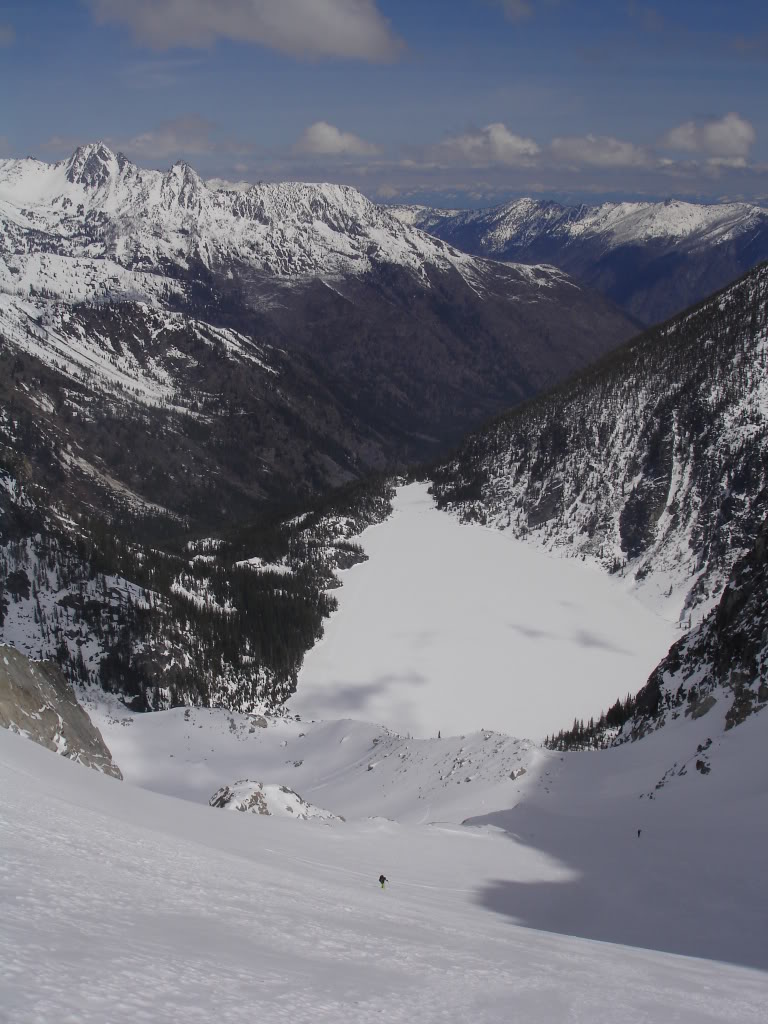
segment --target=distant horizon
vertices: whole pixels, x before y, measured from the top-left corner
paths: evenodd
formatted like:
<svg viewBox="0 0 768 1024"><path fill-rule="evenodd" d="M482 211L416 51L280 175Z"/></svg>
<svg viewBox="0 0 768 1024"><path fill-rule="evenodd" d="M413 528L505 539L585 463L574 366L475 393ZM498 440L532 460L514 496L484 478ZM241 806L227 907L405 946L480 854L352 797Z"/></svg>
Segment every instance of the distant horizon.
<svg viewBox="0 0 768 1024"><path fill-rule="evenodd" d="M13 157L0 157L0 164L4 159L33 160L51 165L68 161L80 148L103 145L116 155L123 155L133 164L143 170L165 173L177 163L183 163L192 168L206 184L239 187L295 181L306 184L339 185L355 188L379 206L421 206L437 210L482 211L524 199L542 202L553 202L563 206L599 206L604 204L629 202L646 203L680 202L708 206L740 203L768 210L768 196L763 203L740 196L706 195L694 195L683 193L648 193L621 190L581 191L542 191L498 188L494 193L482 196L474 192L447 188L443 191L413 189L391 198L383 198L352 182L316 178L284 177L245 177L235 180L216 175L206 175L200 172L193 158L182 155L175 157L170 153L164 162L151 163L134 159L106 139L94 138L74 144L69 152L56 158L30 153Z"/></svg>

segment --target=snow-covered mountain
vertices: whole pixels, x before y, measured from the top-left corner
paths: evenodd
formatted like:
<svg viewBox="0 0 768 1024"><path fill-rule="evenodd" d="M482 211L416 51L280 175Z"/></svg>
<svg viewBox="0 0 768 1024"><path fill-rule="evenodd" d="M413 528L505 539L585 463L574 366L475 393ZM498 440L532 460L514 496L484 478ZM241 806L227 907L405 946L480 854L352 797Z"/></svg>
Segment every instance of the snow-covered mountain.
<svg viewBox="0 0 768 1024"><path fill-rule="evenodd" d="M182 518L194 509L214 519L242 516L255 502L315 493L392 464L423 457L509 404L545 387L626 339L633 327L617 309L587 293L555 268L505 265L469 256L403 223L353 189L334 185L291 183L256 185L246 190L209 188L187 164L177 163L167 173L142 169L97 143L54 165L34 160L0 160L0 353L7 365L4 401L33 402L56 444L70 453L60 466L84 465L149 507L159 506ZM105 442L126 432L117 452ZM213 501L209 480L222 479Z"/></svg>
<svg viewBox="0 0 768 1024"><path fill-rule="evenodd" d="M768 210L745 202L704 205L674 200L663 202L626 202L568 207L554 202L524 198L486 210L474 211L439 210L416 206L394 206L389 209L406 224L421 228L471 253L495 259L537 263L546 262L558 266L579 281L602 292L646 324L659 322L688 307L768 258Z"/></svg>
<svg viewBox="0 0 768 1024"><path fill-rule="evenodd" d="M380 420L395 415L401 426L434 436L458 435L461 425L553 381L628 337L631 327L614 308L594 301L553 267L505 266L468 255L404 223L351 188L326 184L283 183L255 185L246 191L209 188L187 164L177 163L166 173L141 169L100 143L79 148L70 158L52 165L32 160L0 160L0 330L51 362L50 343L28 328L31 319L55 336L72 303L130 302L190 314L217 327L231 327L259 343L307 353L324 367L327 378L348 390L347 407ZM225 349L242 349L242 338L220 338Z"/></svg>
<svg viewBox="0 0 768 1024"><path fill-rule="evenodd" d="M552 268L513 267L469 256L401 222L351 188L291 183L236 189L210 188L185 164L148 172L99 144L83 147L57 165L31 160L0 160L0 595L10 595L0 634L34 657L59 657L69 675L106 682L142 700L219 699L246 709L290 693L302 654L315 638L327 606L325 556L306 554L304 570L288 575L253 570L253 557L286 559L300 532L279 525L281 515L310 510L318 493L438 450L484 417L562 377L624 339L632 327L623 315ZM223 551L186 552L185 543L229 531ZM243 522L252 525L253 546L242 547L237 531ZM6 577L24 571L29 588L9 588ZM245 618L256 632L243 647Z"/></svg>

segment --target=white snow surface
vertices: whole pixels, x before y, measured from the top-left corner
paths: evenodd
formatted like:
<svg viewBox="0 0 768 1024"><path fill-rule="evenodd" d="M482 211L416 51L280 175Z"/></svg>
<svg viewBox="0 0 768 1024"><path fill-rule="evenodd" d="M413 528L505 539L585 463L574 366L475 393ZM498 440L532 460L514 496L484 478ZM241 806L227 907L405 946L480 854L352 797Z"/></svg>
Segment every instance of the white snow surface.
<svg viewBox="0 0 768 1024"><path fill-rule="evenodd" d="M305 718L358 718L419 736L468 732L488 727L537 740L570 725L575 717L587 719L640 687L680 634L673 624L636 600L631 581L609 576L592 563L556 557L494 529L459 523L454 517L437 510L423 483L399 489L391 518L358 537L370 560L341 573L343 587L336 592L340 608L326 624L324 638L308 653L289 709Z"/></svg>
<svg viewBox="0 0 768 1024"><path fill-rule="evenodd" d="M765 731L759 715L724 736L720 720L679 721L640 743L601 753L561 755L528 747L523 755L530 770L522 780L464 782L454 777L445 785L482 815L470 828L414 796L416 788L437 790L435 764L465 746L486 769L517 741L493 735L411 742L363 724L272 721L263 729L246 716L183 709L142 716L113 713L96 715L128 781L119 783L66 761L17 736L0 731L0 814L3 854L0 864L0 1018L5 1024L179 1022L444 1022L561 1024L564 1020L630 1024L763 1024L768 993L764 856L768 834ZM175 797L206 757L206 770L224 781L237 764L257 776L290 772L285 758L297 755L306 767L299 793L334 810L367 813L343 823L228 813ZM710 731L716 732L710 776L688 771L654 792L663 765ZM400 822L382 816L390 797L411 809ZM162 794L136 788L142 772ZM391 880L383 893L376 883L381 871ZM371 772L365 762L375 753L382 763Z"/></svg>

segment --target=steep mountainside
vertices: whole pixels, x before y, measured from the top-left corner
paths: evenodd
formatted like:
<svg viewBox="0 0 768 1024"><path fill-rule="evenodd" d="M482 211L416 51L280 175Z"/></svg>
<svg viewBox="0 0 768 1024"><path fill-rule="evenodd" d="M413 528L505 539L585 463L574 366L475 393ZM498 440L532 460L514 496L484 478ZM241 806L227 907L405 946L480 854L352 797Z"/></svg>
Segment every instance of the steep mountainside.
<svg viewBox="0 0 768 1024"><path fill-rule="evenodd" d="M165 173L142 170L100 144L80 148L71 158L54 166L30 160L0 162L0 334L6 347L23 351L97 393L150 406L169 405L204 418L224 400L233 415L251 416L265 390L273 390L283 420L309 421L309 430L288 423L276 451L296 463L302 440L318 451L315 472L327 486L350 478L356 457L363 469L425 453L508 404L536 392L627 338L633 327L618 310L586 293L554 268L513 267L471 257L409 226L348 187L291 183L255 186L245 192L212 190L184 163ZM250 428L245 442L270 449L273 438ZM242 382L234 398L226 387L235 376ZM256 368L276 371L261 381ZM283 481L303 475L292 467Z"/></svg>
<svg viewBox="0 0 768 1024"><path fill-rule="evenodd" d="M768 257L768 210L741 202L707 206L676 201L607 203L597 206L566 207L551 201L521 199L484 211L444 211L421 207L391 207L392 212L408 224L420 228L468 252L500 260L552 264L610 298L641 321L650 324L660 322L702 299Z"/></svg>
<svg viewBox="0 0 768 1024"><path fill-rule="evenodd" d="M273 512L245 525L221 524L216 538L192 533L187 522L158 509L114 499L114 486L86 472L77 477L81 490L73 496L42 432L36 434L32 423L27 436L39 454L36 463L0 444L0 639L35 659L55 661L71 683L121 693L139 710L180 704L219 705L248 711L279 706L294 690L304 653L322 634L323 620L336 605L328 590L337 585L333 571L365 556L348 538L389 513L388 486L376 480L334 495L300 517L285 521ZM46 464L57 488L42 486Z"/></svg>
<svg viewBox="0 0 768 1024"><path fill-rule="evenodd" d="M675 643L639 692L620 700L596 719L574 721L574 725L548 738L547 745L558 750L605 748L640 739L671 723L707 719L707 738L667 770L656 788L677 776L685 775L691 766L703 775L711 773L719 737L768 706L768 521L763 522L753 546L735 565L717 606L692 630ZM691 738L690 730L677 731L683 743Z"/></svg>
<svg viewBox="0 0 768 1024"><path fill-rule="evenodd" d="M468 519L479 520L563 553L594 559L607 570L635 577L640 595L682 622L702 617L718 599L736 559L752 546L765 513L768 460L768 266L763 265L714 297L661 328L654 329L561 388L502 417L468 439L455 458L434 470L434 489L438 502Z"/></svg>

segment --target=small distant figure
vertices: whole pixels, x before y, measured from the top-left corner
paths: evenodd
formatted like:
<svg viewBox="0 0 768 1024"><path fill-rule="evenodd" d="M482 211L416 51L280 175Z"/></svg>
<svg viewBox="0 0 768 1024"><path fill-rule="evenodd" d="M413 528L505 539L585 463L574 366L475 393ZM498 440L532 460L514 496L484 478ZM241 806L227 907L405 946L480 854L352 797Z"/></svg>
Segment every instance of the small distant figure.
<svg viewBox="0 0 768 1024"><path fill-rule="evenodd" d="M637 837L639 838L641 834L642 829L638 829L637 832Z"/></svg>
<svg viewBox="0 0 768 1024"><path fill-rule="evenodd" d="M438 739L441 739L441 732L439 729L438 734Z"/></svg>
<svg viewBox="0 0 768 1024"><path fill-rule="evenodd" d="M384 890L385 886L388 881L388 880L382 873L379 877L379 882L382 890Z"/></svg>

